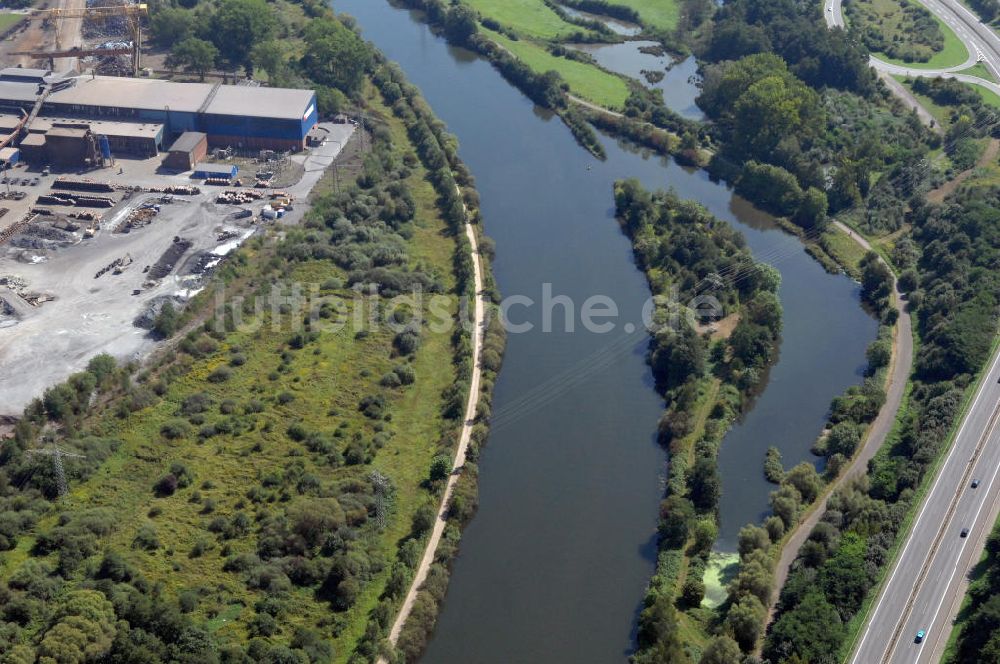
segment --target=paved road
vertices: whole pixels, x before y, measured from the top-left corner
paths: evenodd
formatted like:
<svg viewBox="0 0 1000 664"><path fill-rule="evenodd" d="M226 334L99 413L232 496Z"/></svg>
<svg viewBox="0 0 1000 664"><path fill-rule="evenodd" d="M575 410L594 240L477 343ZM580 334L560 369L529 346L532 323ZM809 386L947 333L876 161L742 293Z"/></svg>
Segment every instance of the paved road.
<svg viewBox="0 0 1000 664"><path fill-rule="evenodd" d="M958 65L941 68L925 68L918 65L898 65L870 56L871 67L888 74L916 77L936 77L955 78L961 81L982 86L1000 95L1000 85L982 78L959 72L981 61L999 81L1000 79L1000 37L990 28L982 24L976 16L958 0L918 0L921 4L943 21L952 29L966 47L968 54L966 61ZM828 27L845 27L841 0L824 0L824 16Z"/></svg>
<svg viewBox="0 0 1000 664"><path fill-rule="evenodd" d="M869 616L856 649L848 662L852 664L918 664L936 662L950 634L952 619L958 608L967 574L977 562L1000 505L1000 358L999 354L991 358L981 384L917 516L912 528ZM927 636L922 644L914 643L917 630L926 630ZM966 539L959 535L964 527L971 531ZM974 478L982 482L977 489L970 488Z"/></svg>
<svg viewBox="0 0 1000 664"><path fill-rule="evenodd" d="M806 518L801 521L782 547L781 555L775 569L773 592L768 611L768 623L772 621L780 591L787 579L790 568L800 549L824 514L829 495L849 481L866 472L868 463L875 455L892 429L905 392L913 361L913 341L910 315L906 311L902 293L894 283L893 305L901 312L896 326L893 348L893 360L889 370L886 401L866 433L864 443L847 468L842 471L838 479L829 487L821 501ZM866 250L871 251L872 247L866 239L838 220L833 224Z"/></svg>

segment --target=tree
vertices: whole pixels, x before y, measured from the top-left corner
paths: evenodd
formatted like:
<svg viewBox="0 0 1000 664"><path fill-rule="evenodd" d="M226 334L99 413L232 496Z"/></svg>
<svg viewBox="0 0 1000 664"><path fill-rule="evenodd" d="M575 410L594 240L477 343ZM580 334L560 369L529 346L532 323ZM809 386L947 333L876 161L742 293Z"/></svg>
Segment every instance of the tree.
<svg viewBox="0 0 1000 664"><path fill-rule="evenodd" d="M892 274L888 267L882 262L877 254L873 252L868 252L861 262L862 274L862 295L869 303L878 304L886 300L891 292L893 280Z"/></svg>
<svg viewBox="0 0 1000 664"><path fill-rule="evenodd" d="M769 535L765 529L753 524L748 524L741 529L738 536L738 550L741 557L745 557L751 552L755 550L767 551L771 543Z"/></svg>
<svg viewBox="0 0 1000 664"><path fill-rule="evenodd" d="M813 465L807 462L802 462L790 470L786 475L785 481L796 489L805 503L810 503L815 500L822 488L822 481Z"/></svg>
<svg viewBox="0 0 1000 664"><path fill-rule="evenodd" d="M828 457L838 453L851 458L861 440L860 429L856 423L849 421L845 421L838 423L832 427L825 442L825 452Z"/></svg>
<svg viewBox="0 0 1000 664"><path fill-rule="evenodd" d="M302 60L302 64L307 74L317 83L338 89L349 95L357 92L363 83L365 75L372 66L373 58L370 48L352 31L336 19L317 19L309 22L304 32L306 46Z"/></svg>
<svg viewBox="0 0 1000 664"><path fill-rule="evenodd" d="M817 131L822 117L819 108L818 95L789 73L781 75L772 75L757 81L748 87L740 96L734 108L733 140L735 148L747 157L767 157L783 138L794 133L810 135Z"/></svg>
<svg viewBox="0 0 1000 664"><path fill-rule="evenodd" d="M702 579L697 576L689 576L686 580L682 589L681 598L684 604L689 607L696 607L700 605L704 597L705 587Z"/></svg>
<svg viewBox="0 0 1000 664"><path fill-rule="evenodd" d="M178 7L164 6L151 15L150 22L151 31L154 39L160 46L169 47L183 41L192 36L195 23L195 18L191 11Z"/></svg>
<svg viewBox="0 0 1000 664"><path fill-rule="evenodd" d="M809 230L825 228L827 222L828 200L825 192L815 187L809 187L803 195L794 216L793 220L797 225Z"/></svg>
<svg viewBox="0 0 1000 664"><path fill-rule="evenodd" d="M755 647L768 611L756 596L746 594L733 604L726 616L726 625L728 629L744 651L752 651Z"/></svg>
<svg viewBox="0 0 1000 664"><path fill-rule="evenodd" d="M869 375L873 374L879 369L888 366L891 360L892 346L890 339L877 339L870 344L866 352L866 356L868 363L867 371Z"/></svg>
<svg viewBox="0 0 1000 664"><path fill-rule="evenodd" d="M796 522L798 511L801 505L801 496L794 486L787 484L783 484L779 489L771 493L770 502L774 513L784 522L786 529L790 527Z"/></svg>
<svg viewBox="0 0 1000 664"><path fill-rule="evenodd" d="M272 8L263 0L221 0L210 21L211 39L223 57L235 65L244 66L251 74L253 65L250 55L254 45L268 40L273 34L277 24Z"/></svg>
<svg viewBox="0 0 1000 664"><path fill-rule="evenodd" d="M689 477L690 497L696 508L703 511L715 509L721 494L721 483L716 462L711 457L699 456L696 461Z"/></svg>
<svg viewBox="0 0 1000 664"><path fill-rule="evenodd" d="M742 654L739 647L735 641L727 636L720 636L714 638L702 654L699 664L740 664L742 660Z"/></svg>
<svg viewBox="0 0 1000 664"><path fill-rule="evenodd" d="M78 590L68 594L56 613L57 622L45 634L38 648L41 662L52 662L60 664L76 664L98 659L110 650L116 632L114 607L100 592L92 590Z"/></svg>
<svg viewBox="0 0 1000 664"><path fill-rule="evenodd" d="M478 16L472 8L463 4L454 4L447 12L444 23L445 33L449 40L458 44L466 44L478 31Z"/></svg>
<svg viewBox="0 0 1000 664"><path fill-rule="evenodd" d="M166 65L170 67L182 66L185 71L197 73L203 82L206 73L212 69L219 54L218 49L210 42L194 37L190 37L174 45Z"/></svg>
<svg viewBox="0 0 1000 664"><path fill-rule="evenodd" d="M843 624L838 612L825 598L819 589L812 589L795 608L782 614L771 629L764 655L772 661L791 661L791 657L796 655L804 662L816 662L825 661L826 656L837 651L843 638Z"/></svg>
<svg viewBox="0 0 1000 664"><path fill-rule="evenodd" d="M88 362L87 371L95 376L98 384L103 383L105 379L112 375L117 367L117 363L113 356L107 353L102 353L95 356Z"/></svg>
<svg viewBox="0 0 1000 664"><path fill-rule="evenodd" d="M447 478L451 473L452 469L452 464L450 458L445 454L438 454L432 461L429 477L432 482L443 480Z"/></svg>
<svg viewBox="0 0 1000 664"><path fill-rule="evenodd" d="M660 533L666 545L674 548L683 546L687 539L691 523L694 517L694 510L691 502L684 497L673 494L662 501L660 507Z"/></svg>
<svg viewBox="0 0 1000 664"><path fill-rule="evenodd" d="M288 67L288 52L284 43L278 40L272 39L253 45L250 56L251 60L256 67L266 72L272 84L285 75Z"/></svg>
<svg viewBox="0 0 1000 664"><path fill-rule="evenodd" d="M793 174L783 168L773 165L752 160L745 163L737 185L738 192L749 198L762 207L778 215L791 216L801 208L803 193L797 180Z"/></svg>

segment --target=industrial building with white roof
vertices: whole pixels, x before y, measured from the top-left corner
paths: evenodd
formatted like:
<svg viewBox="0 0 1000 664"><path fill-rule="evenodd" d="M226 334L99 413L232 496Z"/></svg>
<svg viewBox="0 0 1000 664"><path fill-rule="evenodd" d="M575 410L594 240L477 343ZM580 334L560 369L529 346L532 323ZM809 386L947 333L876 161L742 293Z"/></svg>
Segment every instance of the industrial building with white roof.
<svg viewBox="0 0 1000 664"><path fill-rule="evenodd" d="M28 113L41 97L40 124L46 118L94 120L101 122L107 130L120 123L120 130L155 137L157 150L184 132L203 132L212 146L300 151L305 145L306 137L317 122L316 96L312 90L289 89L203 83L183 83L153 79L98 76L62 76L44 70L9 68L0 71L0 112Z"/></svg>

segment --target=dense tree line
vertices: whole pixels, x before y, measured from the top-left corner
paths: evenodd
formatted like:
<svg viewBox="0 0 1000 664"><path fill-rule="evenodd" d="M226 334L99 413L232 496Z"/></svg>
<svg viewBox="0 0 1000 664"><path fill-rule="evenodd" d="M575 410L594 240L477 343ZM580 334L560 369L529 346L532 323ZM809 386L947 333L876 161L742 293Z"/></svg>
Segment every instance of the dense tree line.
<svg viewBox="0 0 1000 664"><path fill-rule="evenodd" d="M719 443L773 359L783 317L776 293L780 280L775 270L754 262L741 235L727 224L714 218L697 204L681 200L673 192L649 194L635 181L618 182L615 189L617 214L656 295L671 296L657 311L658 328L651 342L649 360L657 385L668 405L659 426L659 439L671 452L667 492L660 508L658 571L649 585L639 621L637 664L681 663L693 661L679 634L677 611L699 606L705 590L701 580L716 537L718 500L722 489L716 461ZM711 340L692 326L691 320L680 314L689 304L695 307L709 295L714 298L715 316L736 314L741 317L729 339ZM713 378L722 382L702 430L696 430L693 415ZM712 648L712 657L724 656L728 644L722 642ZM683 558L687 557L686 582L679 588L679 576Z"/></svg>
<svg viewBox="0 0 1000 664"><path fill-rule="evenodd" d="M356 97L372 64L373 52L348 24L335 17L329 9L305 0L300 1L309 19L302 26L292 25L287 17L276 14L264 0L206 0L189 4L155 6L150 18L152 37L157 44L170 50L166 65L199 74L204 79L205 74L221 66L229 69L242 68L251 76L255 70L265 71L272 85L290 87L316 87L320 113L325 115L340 111L350 97ZM301 41L302 49L291 47L294 41Z"/></svg>
<svg viewBox="0 0 1000 664"><path fill-rule="evenodd" d="M995 21L1000 13L1000 1L996 0L969 0L968 3L984 21L989 22Z"/></svg>
<svg viewBox="0 0 1000 664"><path fill-rule="evenodd" d="M915 312L922 346L916 361L913 390L896 438L869 466L868 474L833 495L822 520L803 547L782 592L778 615L766 642L764 654L775 663L796 661L833 662L846 634L845 624L856 614L867 594L874 588L921 482L945 445L965 392L976 372L984 365L997 330L1000 283L995 266L1000 246L998 233L1000 192L990 186L964 188L942 205L918 205L907 212L906 221L914 225L912 240L897 246L894 258L901 272L900 286L908 292L909 307ZM853 445L854 434L838 428L827 438L827 445ZM834 410L850 411L853 407L847 401ZM871 349L870 357L885 356L884 350Z"/></svg>
<svg viewBox="0 0 1000 664"><path fill-rule="evenodd" d="M830 87L864 96L871 96L875 90L875 76L868 66L867 53L842 30L827 28L822 16L823 6L806 0L738 0L723 4L715 18L711 40L702 55L709 61L735 60L748 55L773 52L790 64L793 75L815 89Z"/></svg>
<svg viewBox="0 0 1000 664"><path fill-rule="evenodd" d="M875 189L891 189L892 198L913 196L915 181L908 172L918 168L929 135L911 115L897 116L891 107L853 94L828 88L817 92L796 77L783 59L774 53L761 53L707 67L699 104L715 121L715 129L725 146L714 158L711 168L732 180L743 195L770 212L787 217L807 230L822 229L828 212L868 204L873 206L870 216L887 226L897 205L885 203L885 195L869 201L873 172L890 169L895 177L876 182ZM886 216L874 212L889 208Z"/></svg>

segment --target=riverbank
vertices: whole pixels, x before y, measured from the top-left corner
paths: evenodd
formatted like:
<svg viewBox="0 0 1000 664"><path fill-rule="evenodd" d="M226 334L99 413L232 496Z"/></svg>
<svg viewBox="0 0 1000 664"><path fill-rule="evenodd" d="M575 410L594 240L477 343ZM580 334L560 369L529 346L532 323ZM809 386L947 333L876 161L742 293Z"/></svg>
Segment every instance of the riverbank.
<svg viewBox="0 0 1000 664"><path fill-rule="evenodd" d="M911 318L906 306L904 294L900 291L897 279L893 277L893 306L900 312L894 328L891 358L886 378L886 400L876 417L867 428L862 438L862 444L847 466L843 468L834 482L828 484L820 497L803 516L797 525L778 545L778 557L775 567L770 601L767 606L767 617L764 630L772 623L779 595L787 580L789 571L800 550L826 511L830 495L867 472L868 464L898 425L898 419L910 386L909 381L913 366L914 343ZM836 220L835 226L866 252L874 251L872 245L859 233Z"/></svg>

